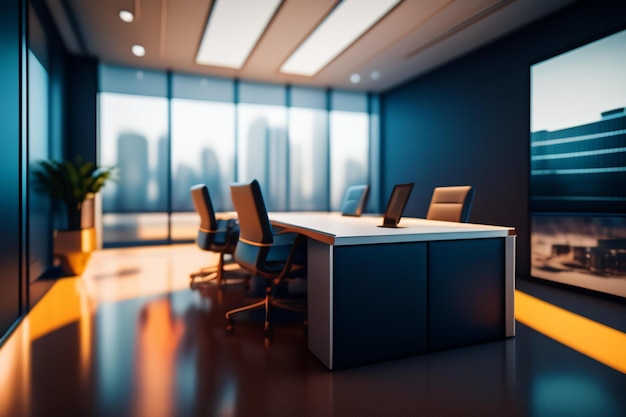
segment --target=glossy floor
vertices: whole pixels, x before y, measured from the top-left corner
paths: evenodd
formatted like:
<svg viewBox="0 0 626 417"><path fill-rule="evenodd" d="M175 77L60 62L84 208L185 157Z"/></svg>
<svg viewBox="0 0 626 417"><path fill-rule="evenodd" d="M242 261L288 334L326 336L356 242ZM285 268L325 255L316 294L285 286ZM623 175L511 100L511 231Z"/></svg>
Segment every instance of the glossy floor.
<svg viewBox="0 0 626 417"><path fill-rule="evenodd" d="M191 245L108 250L95 253L84 276L58 280L0 348L0 416L486 416L626 416L626 376L619 367L626 328L626 306L615 300L609 300L528 281L518 280L519 319L515 338L333 372L328 372L308 350L299 317L282 315L270 346L263 344L262 323L254 316L237 324L236 334L226 335L223 311L244 304L244 287L235 285L219 291L214 287L191 290L188 281L189 273L217 259ZM571 312L575 323L568 330L570 335L579 334L589 320L609 332L609 339L593 343L598 333L592 333L590 346L579 351L567 346L570 336L549 336L551 327L561 327L562 315L550 321L548 315ZM593 356L594 346L609 355L608 365ZM612 368L611 355L619 357ZM533 310L542 316L533 318Z"/></svg>

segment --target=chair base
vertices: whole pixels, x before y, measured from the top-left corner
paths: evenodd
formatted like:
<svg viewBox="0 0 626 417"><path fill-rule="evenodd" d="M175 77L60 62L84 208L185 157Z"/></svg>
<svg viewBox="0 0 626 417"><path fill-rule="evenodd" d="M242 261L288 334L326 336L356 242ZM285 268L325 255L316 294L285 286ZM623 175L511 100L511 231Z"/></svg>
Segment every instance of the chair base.
<svg viewBox="0 0 626 417"><path fill-rule="evenodd" d="M211 268L214 270L207 269L190 275L190 288L194 289L205 286L215 286L220 287L224 285L244 284L247 285L250 275L237 265L233 264L233 269L224 269L221 274L216 268Z"/></svg>
<svg viewBox="0 0 626 417"><path fill-rule="evenodd" d="M224 254L220 254L218 265L211 267L202 268L200 270L190 274L190 288L195 289L207 285L215 285L219 287L228 284L247 284L251 274L242 269L237 263L232 260L224 261Z"/></svg>
<svg viewBox="0 0 626 417"><path fill-rule="evenodd" d="M263 308L265 309L264 332L264 338L268 341L272 333L271 316L273 309L278 308L306 314L306 300L278 299L273 298L272 289L271 287L267 287L265 297L261 300L251 304L230 310L224 314L227 321L226 329L227 333L232 334L234 331L235 320L232 316L241 312L250 311ZM308 323L305 318L304 323L305 329Z"/></svg>

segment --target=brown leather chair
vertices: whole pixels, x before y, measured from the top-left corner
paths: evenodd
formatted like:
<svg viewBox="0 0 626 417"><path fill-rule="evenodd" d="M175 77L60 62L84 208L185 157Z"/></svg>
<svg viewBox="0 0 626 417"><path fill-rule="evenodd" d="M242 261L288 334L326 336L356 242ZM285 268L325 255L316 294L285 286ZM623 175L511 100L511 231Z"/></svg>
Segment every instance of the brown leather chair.
<svg viewBox="0 0 626 417"><path fill-rule="evenodd" d="M450 186L448 187L436 187L433 192L426 218L430 220L438 220L458 222L468 222L474 197L474 189L470 186Z"/></svg>

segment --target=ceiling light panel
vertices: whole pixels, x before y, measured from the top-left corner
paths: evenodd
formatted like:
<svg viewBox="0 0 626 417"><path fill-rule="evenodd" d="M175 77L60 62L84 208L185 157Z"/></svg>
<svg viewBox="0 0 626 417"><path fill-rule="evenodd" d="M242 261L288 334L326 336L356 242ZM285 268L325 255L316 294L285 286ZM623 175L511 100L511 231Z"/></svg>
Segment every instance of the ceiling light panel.
<svg viewBox="0 0 626 417"><path fill-rule="evenodd" d="M317 73L348 47L399 3L402 0L342 0L333 11L284 63L279 71L285 73L308 76L312 76Z"/></svg>
<svg viewBox="0 0 626 417"><path fill-rule="evenodd" d="M238 69L242 67L251 52L282 2L282 0L216 0L209 18L196 58L196 63L206 65L218 66Z"/></svg>

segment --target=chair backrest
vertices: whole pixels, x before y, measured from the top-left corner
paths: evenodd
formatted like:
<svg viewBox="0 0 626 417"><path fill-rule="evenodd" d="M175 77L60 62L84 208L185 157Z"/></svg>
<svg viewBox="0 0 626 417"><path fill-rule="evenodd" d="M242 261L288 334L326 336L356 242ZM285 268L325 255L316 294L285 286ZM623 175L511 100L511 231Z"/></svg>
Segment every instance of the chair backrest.
<svg viewBox="0 0 626 417"><path fill-rule="evenodd" d="M343 215L350 216L360 216L365 206L367 199L368 195L369 187L368 185L355 185L348 187L343 201L341 211Z"/></svg>
<svg viewBox="0 0 626 417"><path fill-rule="evenodd" d="M471 186L451 186L449 187L436 187L433 192L426 218L430 220L439 220L461 222L468 222L473 201L474 191Z"/></svg>
<svg viewBox="0 0 626 417"><path fill-rule="evenodd" d="M254 180L248 183L238 183L230 185L232 202L238 216L240 232L234 256L237 263L254 273L262 274L275 271L269 269L266 260L269 250L273 243L273 232L258 180Z"/></svg>
<svg viewBox="0 0 626 417"><path fill-rule="evenodd" d="M191 192L193 204L196 211L200 217L200 229L208 232L217 230L217 222L207 185L202 184L191 186Z"/></svg>
<svg viewBox="0 0 626 417"><path fill-rule="evenodd" d="M273 243L273 232L259 184L256 179L248 183L239 183L231 185L231 196L234 207L238 215L240 231L240 237L256 244L269 244Z"/></svg>

